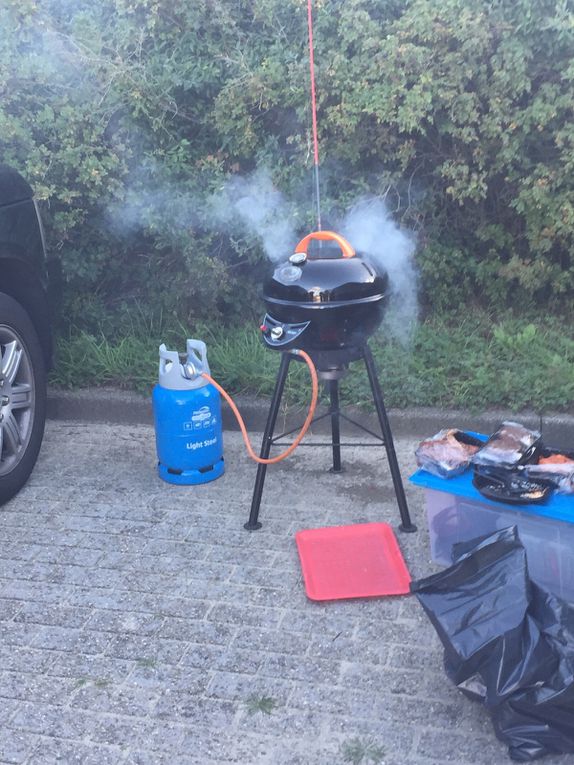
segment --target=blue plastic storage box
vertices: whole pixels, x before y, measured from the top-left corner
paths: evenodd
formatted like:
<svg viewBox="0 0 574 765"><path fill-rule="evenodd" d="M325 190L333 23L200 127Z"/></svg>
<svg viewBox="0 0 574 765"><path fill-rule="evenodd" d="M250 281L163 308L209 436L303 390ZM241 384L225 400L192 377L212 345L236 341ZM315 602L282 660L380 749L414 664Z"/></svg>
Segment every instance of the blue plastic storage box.
<svg viewBox="0 0 574 765"><path fill-rule="evenodd" d="M546 504L509 505L488 500L472 485L472 469L451 479L443 479L420 469L410 477L412 483L425 489L425 498L432 559L442 565L451 565L452 544L466 541L515 524L527 552L528 565L531 578L552 592L570 602L574 602L574 496L554 493Z"/></svg>

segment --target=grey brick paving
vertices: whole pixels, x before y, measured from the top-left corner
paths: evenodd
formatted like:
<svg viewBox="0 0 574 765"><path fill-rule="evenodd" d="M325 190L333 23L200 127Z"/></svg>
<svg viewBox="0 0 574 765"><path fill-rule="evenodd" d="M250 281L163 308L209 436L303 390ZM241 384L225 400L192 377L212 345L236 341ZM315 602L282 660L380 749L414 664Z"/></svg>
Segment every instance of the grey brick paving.
<svg viewBox="0 0 574 765"><path fill-rule="evenodd" d="M0 731L0 761L4 763L19 763L24 762L29 754L34 751L38 742L38 737L28 733L18 731L6 730Z"/></svg>
<svg viewBox="0 0 574 765"><path fill-rule="evenodd" d="M238 435L225 433L227 472L219 481L200 487L170 487L156 478L153 432L149 427L50 422L36 471L21 494L0 510L0 763L109 765L217 765L343 765L341 745L356 737L385 748L384 765L497 764L509 761L482 709L461 696L444 677L440 644L414 598L399 598L313 603L306 596L293 537L298 528L385 520L396 526L398 517L385 464L377 450L346 449L346 473L337 477L327 473L329 450L298 451L290 461L270 468L262 510L263 529L253 534L243 531L256 469L244 454ZM421 496L407 484L408 499L420 533L397 536L414 578L435 570L430 560ZM397 446L405 477L411 468L414 439L398 440ZM257 710L257 699L272 698L270 714ZM547 758L548 765L568 762L568 758Z"/></svg>

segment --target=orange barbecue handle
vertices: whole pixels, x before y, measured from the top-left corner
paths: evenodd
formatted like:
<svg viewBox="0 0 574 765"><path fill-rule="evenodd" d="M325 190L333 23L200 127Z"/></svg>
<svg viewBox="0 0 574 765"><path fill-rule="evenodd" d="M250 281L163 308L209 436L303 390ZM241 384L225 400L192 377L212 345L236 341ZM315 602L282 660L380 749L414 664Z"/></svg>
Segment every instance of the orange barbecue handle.
<svg viewBox="0 0 574 765"><path fill-rule="evenodd" d="M355 256L355 250L349 242L340 235L334 232L325 230L313 232L304 237L298 244L295 249L295 253L302 253L307 254L309 244L312 240L335 241L341 249L342 254L344 258L350 258Z"/></svg>

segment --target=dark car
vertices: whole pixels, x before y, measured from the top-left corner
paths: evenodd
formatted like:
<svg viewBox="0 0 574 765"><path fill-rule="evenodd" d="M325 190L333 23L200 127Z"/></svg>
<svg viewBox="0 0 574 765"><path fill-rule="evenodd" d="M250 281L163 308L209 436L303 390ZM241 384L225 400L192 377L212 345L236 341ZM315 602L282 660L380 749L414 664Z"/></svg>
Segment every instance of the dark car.
<svg viewBox="0 0 574 765"><path fill-rule="evenodd" d="M10 499L26 482L35 464L43 437L46 413L46 380L52 357L52 335L47 291L48 281L42 228L32 190L28 183L13 169L0 164L0 505Z"/></svg>

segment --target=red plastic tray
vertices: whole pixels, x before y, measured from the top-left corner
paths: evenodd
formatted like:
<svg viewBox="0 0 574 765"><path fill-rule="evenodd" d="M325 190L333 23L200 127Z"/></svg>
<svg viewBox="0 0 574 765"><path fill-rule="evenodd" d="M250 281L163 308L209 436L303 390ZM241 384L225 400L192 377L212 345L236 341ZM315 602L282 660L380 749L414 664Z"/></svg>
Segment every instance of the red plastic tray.
<svg viewBox="0 0 574 765"><path fill-rule="evenodd" d="M410 592L410 576L391 526L382 522L305 530L295 533L307 595L311 600L326 600L406 594Z"/></svg>

